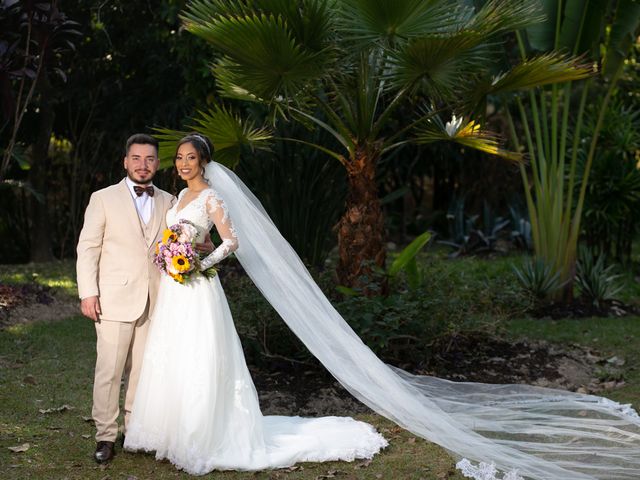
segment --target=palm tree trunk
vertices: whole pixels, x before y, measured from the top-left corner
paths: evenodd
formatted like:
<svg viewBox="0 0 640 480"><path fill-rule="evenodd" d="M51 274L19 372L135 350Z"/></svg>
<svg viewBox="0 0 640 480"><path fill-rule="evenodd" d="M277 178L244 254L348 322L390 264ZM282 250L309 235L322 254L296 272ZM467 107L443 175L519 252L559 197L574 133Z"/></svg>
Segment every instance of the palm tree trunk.
<svg viewBox="0 0 640 480"><path fill-rule="evenodd" d="M370 296L386 292L387 283L385 277L376 272L376 267L384 268L386 258L385 243L384 220L378 196L376 178L376 163L379 153L360 147L347 164L348 188L346 211L338 223L338 236L339 258L337 273L340 284L361 290L364 294Z"/></svg>

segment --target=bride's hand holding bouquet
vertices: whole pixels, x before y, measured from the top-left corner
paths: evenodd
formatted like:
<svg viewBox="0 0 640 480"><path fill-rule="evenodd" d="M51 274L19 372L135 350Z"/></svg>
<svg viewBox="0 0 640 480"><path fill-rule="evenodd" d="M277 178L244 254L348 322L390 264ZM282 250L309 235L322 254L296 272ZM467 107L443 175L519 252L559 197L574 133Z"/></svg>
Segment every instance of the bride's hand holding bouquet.
<svg viewBox="0 0 640 480"><path fill-rule="evenodd" d="M162 240L157 243L154 259L154 264L164 273L173 278L176 282L184 284L194 275L200 273L206 277L213 278L217 273L217 269L212 267L202 270L200 266L200 257L195 246L195 241L198 234L198 230L192 223L182 219L179 223L170 226L164 231Z"/></svg>

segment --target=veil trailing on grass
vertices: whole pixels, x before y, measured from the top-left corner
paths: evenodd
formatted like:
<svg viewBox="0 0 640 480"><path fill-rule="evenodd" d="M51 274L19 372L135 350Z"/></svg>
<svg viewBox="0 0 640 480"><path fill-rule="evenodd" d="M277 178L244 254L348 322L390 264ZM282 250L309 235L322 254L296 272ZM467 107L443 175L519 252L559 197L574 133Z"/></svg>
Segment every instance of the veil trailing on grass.
<svg viewBox="0 0 640 480"><path fill-rule="evenodd" d="M279 232L258 200L232 171L215 162L209 162L205 174L214 189L224 201L233 222L239 245L236 256L251 279L291 329L332 374L351 394L378 413L417 435L444 447L459 460L457 466L466 477L482 480L531 478L539 480L618 479L640 478L640 416L628 405L622 405L601 397L523 385L498 385L475 383L459 383L428 376L416 376L382 362L361 340L323 294L293 249Z"/></svg>

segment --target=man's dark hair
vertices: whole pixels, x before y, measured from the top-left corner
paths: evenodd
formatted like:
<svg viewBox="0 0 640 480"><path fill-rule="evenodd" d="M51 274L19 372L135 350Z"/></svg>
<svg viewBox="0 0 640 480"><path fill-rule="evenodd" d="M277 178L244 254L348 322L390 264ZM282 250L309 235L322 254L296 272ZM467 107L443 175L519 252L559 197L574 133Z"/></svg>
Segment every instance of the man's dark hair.
<svg viewBox="0 0 640 480"><path fill-rule="evenodd" d="M157 154L159 147L159 143L157 139L150 135L141 133L137 133L130 136L126 143L125 151L125 155L128 155L130 147L135 144L152 145L155 149Z"/></svg>

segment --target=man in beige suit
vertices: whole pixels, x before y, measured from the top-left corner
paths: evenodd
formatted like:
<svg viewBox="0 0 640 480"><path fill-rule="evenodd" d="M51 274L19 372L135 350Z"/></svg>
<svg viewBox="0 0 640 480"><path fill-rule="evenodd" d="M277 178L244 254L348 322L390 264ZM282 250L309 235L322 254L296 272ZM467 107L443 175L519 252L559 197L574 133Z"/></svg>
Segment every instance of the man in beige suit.
<svg viewBox="0 0 640 480"><path fill-rule="evenodd" d="M128 139L123 163L128 176L119 183L93 193L85 213L85 219L77 247L77 277L82 314L94 321L97 335L97 354L94 383L92 416L97 427L95 460L99 463L109 462L115 453L114 446L118 431L119 402L121 379L125 374L125 432L137 385L149 322L154 305L161 274L152 262L156 244L166 227L165 215L175 200L172 195L153 186L152 180L159 166L158 141L149 135L137 134ZM213 245L209 241L198 250L211 251Z"/></svg>

